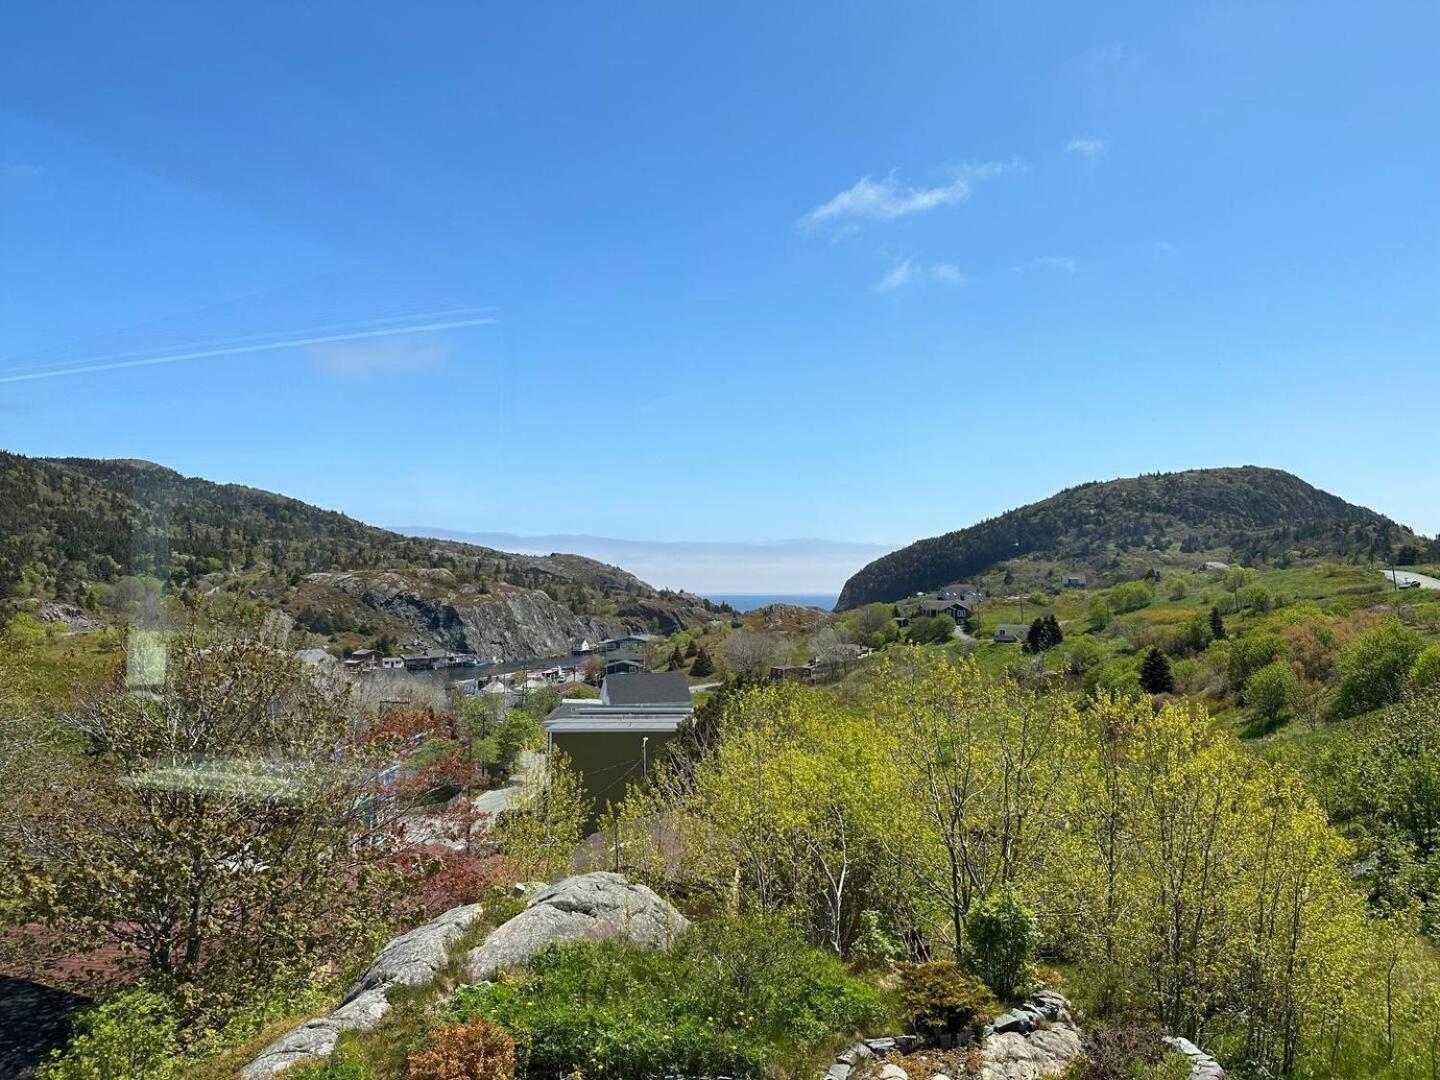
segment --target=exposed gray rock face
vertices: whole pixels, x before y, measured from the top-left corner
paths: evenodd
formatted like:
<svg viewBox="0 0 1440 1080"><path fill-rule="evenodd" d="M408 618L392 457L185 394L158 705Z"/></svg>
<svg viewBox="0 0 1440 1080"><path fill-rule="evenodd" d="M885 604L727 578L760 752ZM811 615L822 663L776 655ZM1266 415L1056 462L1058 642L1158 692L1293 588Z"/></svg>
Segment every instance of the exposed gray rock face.
<svg viewBox="0 0 1440 1080"><path fill-rule="evenodd" d="M1225 1073L1218 1061L1203 1051L1187 1038L1175 1036L1167 1036L1162 1040L1167 1046L1184 1054L1191 1062L1191 1080L1223 1080Z"/></svg>
<svg viewBox="0 0 1440 1080"><path fill-rule="evenodd" d="M328 1016L306 1022L270 1044L240 1072L241 1080L256 1080L274 1076L295 1065L324 1059L332 1053L342 1030L368 1030L376 1026L389 1010L386 992L392 986L427 986L446 963L449 948L481 914L480 904L454 908L434 920L400 936L386 945L354 986L350 988L342 1005Z"/></svg>
<svg viewBox="0 0 1440 1080"><path fill-rule="evenodd" d="M446 962L449 948L481 914L481 905L473 904L454 908L428 923L397 937L385 946L357 983L347 994L347 1001L374 989L385 989L396 985L419 986L429 985Z"/></svg>
<svg viewBox="0 0 1440 1080"><path fill-rule="evenodd" d="M1034 1080L1063 1074L1071 1062L1082 1054L1082 1046L1065 997L1050 991L1040 991L1023 1005L998 1018L987 1030L980 1076L982 1080Z"/></svg>
<svg viewBox="0 0 1440 1080"><path fill-rule="evenodd" d="M643 945L665 946L688 927L688 922L672 905L645 886L633 883L616 873L598 872L570 877L533 895L525 910L492 932L481 945L469 952L466 972L473 981L489 980L499 971L523 967L536 953L553 942L623 936Z"/></svg>
<svg viewBox="0 0 1440 1080"><path fill-rule="evenodd" d="M457 588L433 585L408 574L389 572L328 572L309 575L308 580L354 596L367 606L405 620L421 633L450 648L481 653L493 652L497 642L506 656L544 656L568 653L571 640L582 637L597 640L645 628L639 620L603 619L579 615L538 589L507 588L484 594L469 586Z"/></svg>

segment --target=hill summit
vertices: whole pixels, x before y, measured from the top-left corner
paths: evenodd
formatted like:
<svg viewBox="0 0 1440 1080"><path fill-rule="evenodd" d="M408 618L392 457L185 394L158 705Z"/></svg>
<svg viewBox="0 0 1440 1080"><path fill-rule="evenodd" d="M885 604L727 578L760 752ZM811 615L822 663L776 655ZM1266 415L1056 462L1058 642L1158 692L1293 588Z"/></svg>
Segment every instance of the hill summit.
<svg viewBox="0 0 1440 1080"><path fill-rule="evenodd" d="M1280 469L1245 466L1153 474L1079 485L963 529L918 541L869 563L846 582L836 606L840 611L877 601L891 601L992 572L1005 572L1005 582L1017 588L1041 584L1059 574L1083 571L1110 582L1138 577L1151 567L1198 565L1207 558L1255 564L1282 564L1312 558L1387 560L1407 544L1423 548L1426 542L1409 529L1372 510L1348 502Z"/></svg>
<svg viewBox="0 0 1440 1080"><path fill-rule="evenodd" d="M0 452L0 602L58 602L101 613L157 602L162 590L183 598L230 592L266 607L278 608L338 646L357 646L384 637L437 648L525 657L565 651L572 640L654 629L666 633L703 622L714 614L701 598L652 587L623 569L573 554L521 555L446 539L403 536L288 497L243 485L218 484L142 460L45 459Z"/></svg>

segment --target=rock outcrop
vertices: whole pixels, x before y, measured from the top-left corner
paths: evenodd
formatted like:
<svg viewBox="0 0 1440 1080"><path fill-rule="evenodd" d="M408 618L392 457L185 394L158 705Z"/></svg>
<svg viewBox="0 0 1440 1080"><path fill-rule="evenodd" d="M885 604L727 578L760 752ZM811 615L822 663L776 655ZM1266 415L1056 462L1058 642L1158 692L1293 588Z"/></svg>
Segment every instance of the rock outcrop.
<svg viewBox="0 0 1440 1080"><path fill-rule="evenodd" d="M533 894L525 910L492 932L483 943L469 953L466 966L468 975L474 981L488 980L499 971L523 967L537 953L551 942L623 936L642 945L665 946L688 927L688 922L673 906L644 885L632 883L617 873L598 872L574 876Z"/></svg>
<svg viewBox="0 0 1440 1080"><path fill-rule="evenodd" d="M1066 999L1052 991L1040 991L1024 1004L997 1018L986 1030L980 1080L1029 1080L1062 1075L1072 1061L1082 1054L1082 1044Z"/></svg>
<svg viewBox="0 0 1440 1080"><path fill-rule="evenodd" d="M1191 1062L1190 1080L1223 1080L1225 1072L1216 1059L1206 1053L1187 1038L1175 1036L1165 1036L1163 1040L1166 1046L1185 1055Z"/></svg>
<svg viewBox="0 0 1440 1080"><path fill-rule="evenodd" d="M387 991L394 986L427 986L447 962L448 951L482 912L480 905L466 905L452 909L435 919L387 943L355 985L350 988L341 1006L329 1015L306 1022L270 1044L240 1072L241 1080L258 1080L276 1075L295 1065L324 1059L332 1053L342 1030L368 1030L376 1026L389 1010Z"/></svg>

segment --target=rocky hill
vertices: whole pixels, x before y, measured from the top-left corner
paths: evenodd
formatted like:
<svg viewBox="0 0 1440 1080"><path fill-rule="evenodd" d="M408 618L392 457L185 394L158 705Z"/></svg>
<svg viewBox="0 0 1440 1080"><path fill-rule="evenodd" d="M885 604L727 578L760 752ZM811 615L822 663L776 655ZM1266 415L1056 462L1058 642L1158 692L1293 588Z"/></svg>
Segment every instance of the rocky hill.
<svg viewBox="0 0 1440 1080"><path fill-rule="evenodd" d="M1069 572L1087 572L1103 583L1137 577L1152 567L1198 565L1207 558L1255 565L1280 564L1312 558L1385 560L1406 546L1434 546L1385 516L1316 488L1290 473L1273 469L1247 466L1155 474L1084 484L957 531L919 541L870 563L846 581L837 606L841 611L875 601L892 601L955 581L994 573L1015 589L1043 584Z"/></svg>
<svg viewBox="0 0 1440 1080"><path fill-rule="evenodd" d="M286 611L315 633L350 642L381 635L457 649L521 657L562 651L575 636L605 636L629 630L672 631L711 618L713 606L690 595L657 590L620 568L576 555L525 556L449 540L407 537L275 493L184 476L168 468L142 461L32 458L0 452L0 599L56 602L103 614L166 592L185 597L231 591Z"/></svg>

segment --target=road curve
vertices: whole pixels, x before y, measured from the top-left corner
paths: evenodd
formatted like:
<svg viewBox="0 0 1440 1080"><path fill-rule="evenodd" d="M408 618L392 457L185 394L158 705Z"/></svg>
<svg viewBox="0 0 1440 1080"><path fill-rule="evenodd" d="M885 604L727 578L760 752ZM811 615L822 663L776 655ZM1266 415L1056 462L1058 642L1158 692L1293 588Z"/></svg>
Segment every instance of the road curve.
<svg viewBox="0 0 1440 1080"><path fill-rule="evenodd" d="M1387 582L1405 584L1410 581L1418 581L1422 588L1440 590L1440 579L1433 577L1398 568L1384 570L1383 574Z"/></svg>

